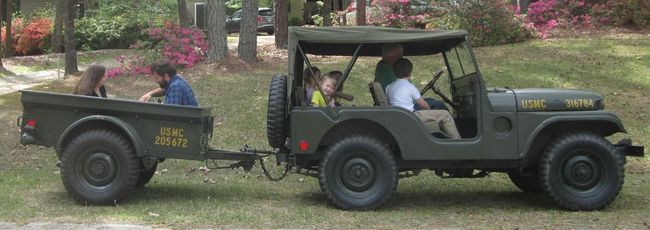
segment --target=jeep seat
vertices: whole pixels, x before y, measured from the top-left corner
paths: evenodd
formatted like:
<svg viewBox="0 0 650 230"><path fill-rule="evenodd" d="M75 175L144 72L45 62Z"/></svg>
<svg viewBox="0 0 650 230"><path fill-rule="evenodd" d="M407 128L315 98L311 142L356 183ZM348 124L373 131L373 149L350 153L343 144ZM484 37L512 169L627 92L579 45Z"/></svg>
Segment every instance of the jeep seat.
<svg viewBox="0 0 650 230"><path fill-rule="evenodd" d="M383 88L379 82L373 82L369 84L369 89L372 96L374 102L374 106L389 106L389 103L386 95Z"/></svg>

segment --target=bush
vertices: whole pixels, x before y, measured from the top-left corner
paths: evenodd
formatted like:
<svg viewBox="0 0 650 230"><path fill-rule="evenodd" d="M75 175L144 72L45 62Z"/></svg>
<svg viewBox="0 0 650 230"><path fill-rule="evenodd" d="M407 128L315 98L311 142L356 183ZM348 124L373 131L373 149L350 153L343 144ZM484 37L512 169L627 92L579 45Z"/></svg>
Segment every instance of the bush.
<svg viewBox="0 0 650 230"><path fill-rule="evenodd" d="M33 54L42 54L49 46L49 44L52 33L53 22L49 19L45 18L38 19L34 19L30 22L16 35L17 39L15 49L18 54L28 55Z"/></svg>
<svg viewBox="0 0 650 230"><path fill-rule="evenodd" d="M88 11L88 16L77 21L75 33L78 39L78 46L82 49L87 50L91 50L111 48L127 48L137 41L145 38L141 31L147 28L163 26L165 20L175 20L177 16L176 0L142 0L138 1L126 0L97 0L93 9Z"/></svg>
<svg viewBox="0 0 650 230"><path fill-rule="evenodd" d="M18 44L18 40L20 36L19 34L22 30L23 26L23 19L19 17L13 17L12 24L11 32L12 36L12 47L16 47ZM2 26L0 30L0 37L2 50L6 49L5 45L6 37L6 27Z"/></svg>
<svg viewBox="0 0 650 230"><path fill-rule="evenodd" d="M141 37L139 31L142 29L137 26L133 25L125 18L121 16L109 17L111 18L95 16L96 17L87 17L76 21L75 35L77 39L77 46L83 50L94 50L112 48L127 48Z"/></svg>
<svg viewBox="0 0 650 230"><path fill-rule="evenodd" d="M628 0L610 0L600 4L594 4L592 10L592 14L598 23L608 25L633 27L642 28L650 26L650 1Z"/></svg>
<svg viewBox="0 0 650 230"><path fill-rule="evenodd" d="M437 28L448 29L462 29L467 30L470 35L474 45L479 46L502 44L524 41L535 37L535 33L532 25L525 23L523 16L519 15L517 9L512 9L505 1L499 0L468 0L464 1L459 1L455 4L439 3L439 6L447 10L442 13L442 17L435 18L427 27L433 29Z"/></svg>
<svg viewBox="0 0 650 230"><path fill-rule="evenodd" d="M139 50L134 55L128 56L122 55L114 59L121 63L121 67L112 69L107 72L108 77L112 77L122 75L129 75L146 74L150 73L150 66L154 63L164 62L183 67L191 67L204 59L205 52L207 52L207 44L204 33L199 29L195 27L191 28L183 28L179 25L167 21L164 26L149 28L143 31L144 35L148 38L139 41L130 48Z"/></svg>
<svg viewBox="0 0 650 230"><path fill-rule="evenodd" d="M425 6L425 10L415 10L410 0L376 0L371 3L371 12L368 12L368 24L400 28L424 28L426 24L426 20L431 12L428 12L429 8Z"/></svg>

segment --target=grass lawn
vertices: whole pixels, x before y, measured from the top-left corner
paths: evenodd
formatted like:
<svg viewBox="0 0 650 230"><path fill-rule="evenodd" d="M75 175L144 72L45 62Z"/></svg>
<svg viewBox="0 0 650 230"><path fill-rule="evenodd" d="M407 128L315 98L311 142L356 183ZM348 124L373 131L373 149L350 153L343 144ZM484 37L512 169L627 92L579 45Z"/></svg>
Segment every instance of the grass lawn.
<svg viewBox="0 0 650 230"><path fill-rule="evenodd" d="M628 158L625 184L618 198L606 210L591 212L569 212L560 210L546 195L521 193L503 174L494 174L482 179L440 179L428 171L417 177L400 180L397 195L381 210L366 212L350 212L338 210L327 203L318 186L316 179L294 174L279 182L271 182L262 177L258 166L249 173L236 170L202 172L197 170L204 162L169 160L159 165L159 171L150 184L132 194L127 202L111 207L84 206L74 203L63 188L53 149L19 145L15 117L20 114L19 94L0 95L0 180L0 221L21 222L44 221L84 223L102 222L144 224L154 226L184 228L223 227L294 228L309 227L332 228L419 228L454 227L491 228L648 228L650 221L650 183L650 163L647 159ZM482 72L489 87L509 87L513 88L536 87L589 89L603 94L606 99L606 109L616 113L622 118L629 132L614 137L630 136L638 143L649 147L650 127L648 116L650 109L650 37L645 35L627 35L535 41L510 45L479 48L475 50ZM266 100L271 74L286 71L286 64L276 64L237 73L224 73L207 70L193 70L184 74L193 86L200 104L213 107L216 123L212 146L223 149L237 149L247 143L258 148L266 148ZM360 58L345 86L346 91L354 95L356 105L372 104L366 84L372 80L376 58ZM156 85L147 77L123 77L109 80L109 94L118 97L135 99ZM414 83L427 82L433 71L443 66L439 56L414 58L415 66ZM348 59L339 58L314 61L324 72L345 67ZM55 82L39 89L70 93L74 78Z"/></svg>

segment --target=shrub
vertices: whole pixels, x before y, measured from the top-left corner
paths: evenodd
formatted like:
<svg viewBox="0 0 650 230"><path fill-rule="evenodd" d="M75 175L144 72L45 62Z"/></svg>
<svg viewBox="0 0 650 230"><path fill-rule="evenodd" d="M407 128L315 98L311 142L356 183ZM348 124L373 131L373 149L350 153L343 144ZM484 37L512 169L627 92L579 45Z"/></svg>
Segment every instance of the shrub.
<svg viewBox="0 0 650 230"><path fill-rule="evenodd" d="M122 66L107 71L107 76L112 77L122 75L126 75L149 74L151 64L161 62L165 62L182 67L191 67L204 59L205 52L207 52L207 44L205 36L201 30L195 27L191 28L183 28L179 25L167 21L163 27L156 27L145 29L143 32L147 39L140 40L135 44L130 47L137 50L136 54L128 56L122 55L115 58Z"/></svg>
<svg viewBox="0 0 650 230"><path fill-rule="evenodd" d="M112 48L127 48L134 43L140 38L140 33L135 31L140 31L141 29L128 23L126 18L121 16L109 17L87 17L76 21L75 35L77 39L77 46L84 50L94 50Z"/></svg>
<svg viewBox="0 0 650 230"><path fill-rule="evenodd" d="M428 17L428 10L415 10L412 6L410 0L376 0L371 3L371 11L380 11L378 12L368 12L368 23L370 24L377 25L400 28L424 28L426 24L426 20Z"/></svg>
<svg viewBox="0 0 650 230"><path fill-rule="evenodd" d="M601 24L619 26L624 26L642 28L650 25L650 1L628 0L610 0L600 4L594 4L592 10L592 14L597 22Z"/></svg>
<svg viewBox="0 0 650 230"><path fill-rule="evenodd" d="M25 26L17 35L17 41L15 47L16 53L26 55L33 54L40 54L44 52L47 48L52 34L52 30L53 24L51 20L46 18L42 18L38 19L34 19Z"/></svg>
<svg viewBox="0 0 650 230"><path fill-rule="evenodd" d="M441 3L437 6L447 9L442 14L443 16L435 18L427 27L433 29L437 28L448 29L462 29L467 30L472 39L472 43L477 46L492 45L518 42L534 38L535 34L532 25L525 22L524 18L518 14L517 9L513 9L501 0L467 0L465 1L459 1L455 4Z"/></svg>
<svg viewBox="0 0 650 230"><path fill-rule="evenodd" d="M12 47L16 47L18 43L18 40L20 36L19 34L22 30L23 26L23 19L19 17L14 17L12 21L12 26L11 30L12 38ZM2 26L0 30L0 37L2 50L5 50L6 32L6 27Z"/></svg>

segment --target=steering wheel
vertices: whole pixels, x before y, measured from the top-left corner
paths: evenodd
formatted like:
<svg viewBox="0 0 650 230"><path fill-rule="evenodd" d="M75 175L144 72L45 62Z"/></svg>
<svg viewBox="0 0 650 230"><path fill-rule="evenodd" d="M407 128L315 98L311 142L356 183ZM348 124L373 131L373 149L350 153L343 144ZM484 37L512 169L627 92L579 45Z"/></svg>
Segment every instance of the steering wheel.
<svg viewBox="0 0 650 230"><path fill-rule="evenodd" d="M426 84L424 88L420 91L420 94L423 95L429 90L433 90L435 94L437 94L445 103L449 104L452 108L457 109L458 109L459 105L451 100L445 95L442 92L439 88L435 86L435 83L439 80L446 69L447 68L444 68L437 71L433 74L433 79Z"/></svg>

